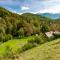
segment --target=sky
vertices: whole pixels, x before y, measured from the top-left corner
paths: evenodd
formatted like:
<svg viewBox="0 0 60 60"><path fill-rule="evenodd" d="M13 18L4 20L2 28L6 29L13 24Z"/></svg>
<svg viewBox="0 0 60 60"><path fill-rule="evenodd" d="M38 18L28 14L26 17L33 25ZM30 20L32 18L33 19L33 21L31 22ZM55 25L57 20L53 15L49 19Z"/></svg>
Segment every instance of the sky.
<svg viewBox="0 0 60 60"><path fill-rule="evenodd" d="M6 8L8 10L12 11L12 12L20 14L25 13L35 13L33 14L40 13L60 13L60 0L0 0L0 6Z"/></svg>

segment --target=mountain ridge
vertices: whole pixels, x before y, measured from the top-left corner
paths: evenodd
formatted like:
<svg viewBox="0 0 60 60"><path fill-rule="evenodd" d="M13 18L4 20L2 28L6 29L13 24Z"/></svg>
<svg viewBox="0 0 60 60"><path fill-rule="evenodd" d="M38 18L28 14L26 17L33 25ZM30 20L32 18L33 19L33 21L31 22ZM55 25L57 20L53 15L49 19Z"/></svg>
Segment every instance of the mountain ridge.
<svg viewBox="0 0 60 60"><path fill-rule="evenodd" d="M60 13L40 13L40 15L44 16L49 18L56 19L60 18ZM39 14L39 13L38 12L38 14Z"/></svg>

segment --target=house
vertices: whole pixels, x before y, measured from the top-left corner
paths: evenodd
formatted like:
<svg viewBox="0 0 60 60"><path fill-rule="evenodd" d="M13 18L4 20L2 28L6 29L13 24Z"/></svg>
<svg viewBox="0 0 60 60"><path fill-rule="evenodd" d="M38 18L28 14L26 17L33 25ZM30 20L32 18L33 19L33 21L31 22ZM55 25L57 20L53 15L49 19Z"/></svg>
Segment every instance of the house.
<svg viewBox="0 0 60 60"><path fill-rule="evenodd" d="M48 38L53 37L55 33L55 35L60 35L60 31L58 30L53 31L47 32L45 33Z"/></svg>
<svg viewBox="0 0 60 60"><path fill-rule="evenodd" d="M60 35L60 31L57 30L53 32L55 33L53 34Z"/></svg>
<svg viewBox="0 0 60 60"><path fill-rule="evenodd" d="M48 38L49 36L49 38L54 36L53 33L53 31L49 31L51 32L47 32L45 33Z"/></svg>

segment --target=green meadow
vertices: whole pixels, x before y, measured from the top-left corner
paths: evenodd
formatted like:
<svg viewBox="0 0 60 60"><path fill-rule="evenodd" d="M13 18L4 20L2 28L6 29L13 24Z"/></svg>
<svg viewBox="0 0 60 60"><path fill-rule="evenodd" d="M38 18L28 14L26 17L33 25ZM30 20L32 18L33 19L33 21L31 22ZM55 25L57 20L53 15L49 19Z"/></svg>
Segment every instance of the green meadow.
<svg viewBox="0 0 60 60"><path fill-rule="evenodd" d="M34 36L29 36L31 37L27 37L20 39L14 39L6 42L0 45L0 54L3 54L5 51L6 46L8 46L12 48L13 50L14 51L15 51L19 48L26 43L27 43L28 40L34 39Z"/></svg>
<svg viewBox="0 0 60 60"><path fill-rule="evenodd" d="M36 47L29 50L21 54L19 60L60 60L60 39L56 39L56 40L49 42L46 43L41 45L41 46Z"/></svg>

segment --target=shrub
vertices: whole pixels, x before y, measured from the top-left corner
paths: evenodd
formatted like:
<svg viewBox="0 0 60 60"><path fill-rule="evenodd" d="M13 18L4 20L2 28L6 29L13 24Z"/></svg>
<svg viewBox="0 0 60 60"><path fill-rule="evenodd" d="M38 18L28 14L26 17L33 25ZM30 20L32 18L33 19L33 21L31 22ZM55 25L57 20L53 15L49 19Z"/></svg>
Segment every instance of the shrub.
<svg viewBox="0 0 60 60"><path fill-rule="evenodd" d="M42 24L41 28L40 29L41 32L44 33L49 31L49 26L45 24Z"/></svg>
<svg viewBox="0 0 60 60"><path fill-rule="evenodd" d="M60 34L53 34L55 38L56 40L56 38L60 38Z"/></svg>
<svg viewBox="0 0 60 60"><path fill-rule="evenodd" d="M2 33L0 33L0 42L4 42L3 41L5 38L4 34Z"/></svg>
<svg viewBox="0 0 60 60"><path fill-rule="evenodd" d="M49 38L48 41L51 41L56 39L55 36L53 36Z"/></svg>
<svg viewBox="0 0 60 60"><path fill-rule="evenodd" d="M18 32L18 36L20 37L17 38L21 38L24 37L24 29L22 28L20 28Z"/></svg>
<svg viewBox="0 0 60 60"><path fill-rule="evenodd" d="M2 41L5 42L12 39L12 35L9 34L5 34L5 39Z"/></svg>
<svg viewBox="0 0 60 60"><path fill-rule="evenodd" d="M38 46L36 45L42 44L48 41L48 38L42 33L41 32L40 36L36 36L34 39L30 40L28 40L28 41L25 45L24 43L24 47L23 45L20 52L22 52L32 48Z"/></svg>
<svg viewBox="0 0 60 60"><path fill-rule="evenodd" d="M0 42L5 42L12 39L12 35L8 34L6 34L0 33Z"/></svg>
<svg viewBox="0 0 60 60"><path fill-rule="evenodd" d="M3 55L4 59L8 60L9 59L14 59L15 58L15 54L13 53L12 48L11 48L8 46L6 46L6 49L4 54Z"/></svg>
<svg viewBox="0 0 60 60"><path fill-rule="evenodd" d="M40 33L40 36L39 37L42 43L44 43L48 41L49 39L44 33Z"/></svg>
<svg viewBox="0 0 60 60"><path fill-rule="evenodd" d="M38 45L38 44L42 44L48 41L49 40L46 36L46 35L42 33L41 32L39 36L35 36L35 38L31 40L28 40L28 44L29 43L35 44L34 43Z"/></svg>
<svg viewBox="0 0 60 60"><path fill-rule="evenodd" d="M40 33L40 35L35 37L35 39L33 40L31 40L28 42L40 44L44 43L48 41L48 39L44 33Z"/></svg>
<svg viewBox="0 0 60 60"><path fill-rule="evenodd" d="M25 51L32 48L36 46L36 44L28 43L26 43L22 48L21 52Z"/></svg>
<svg viewBox="0 0 60 60"><path fill-rule="evenodd" d="M39 44L40 42L40 38L39 37L34 37L36 38L28 41L28 42L33 44L36 43L34 44Z"/></svg>

